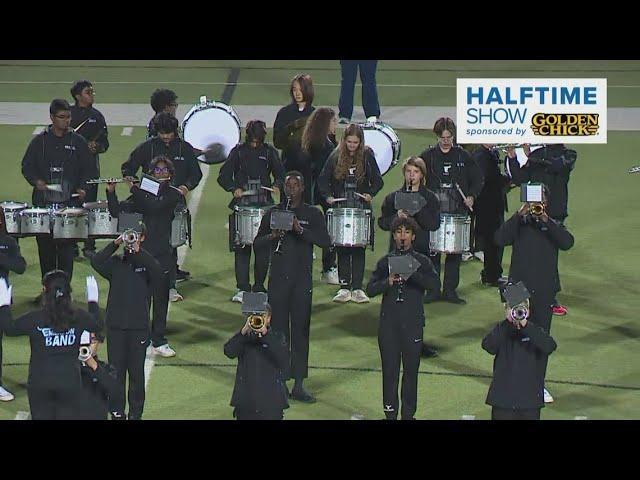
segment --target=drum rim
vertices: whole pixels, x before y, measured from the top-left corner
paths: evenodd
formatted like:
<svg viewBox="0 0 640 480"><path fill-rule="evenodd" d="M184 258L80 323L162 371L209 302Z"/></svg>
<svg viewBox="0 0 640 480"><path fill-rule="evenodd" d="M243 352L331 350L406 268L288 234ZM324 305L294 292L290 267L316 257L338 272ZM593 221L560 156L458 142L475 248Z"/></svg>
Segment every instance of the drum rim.
<svg viewBox="0 0 640 480"><path fill-rule="evenodd" d="M15 210L22 207L17 207L17 205L25 206L23 207L25 209L29 207L29 204L24 202L10 201L2 201L4 202L0 202L0 206L5 210L9 209L10 210ZM13 205L14 207L11 206Z"/></svg>
<svg viewBox="0 0 640 480"><path fill-rule="evenodd" d="M209 101L204 104L195 104L185 116L181 124L181 128L183 132L183 137L186 137L185 127L186 127L189 121L196 113L213 108L217 109L226 110L228 114L229 112L236 123L240 134L242 126L240 118L237 113L233 107L222 102ZM218 105L224 105L227 109L221 107Z"/></svg>
<svg viewBox="0 0 640 480"><path fill-rule="evenodd" d="M380 132L388 138L392 145L392 151L394 150L393 146L397 145L397 154L392 155L392 159L388 169L380 175L386 175L394 167L398 164L400 159L401 155L402 144L400 138L396 133L394 129L388 124L381 122L372 123L366 122L368 123L359 124L363 130L363 134L365 129L365 125L375 128L366 128L366 130L375 130ZM378 125L382 125L388 127L393 133L396 137L395 141L386 131L378 127Z"/></svg>
<svg viewBox="0 0 640 480"><path fill-rule="evenodd" d="M27 208L21 211L21 215L23 214L27 215L33 213L41 213L49 215L52 211L50 209L41 207L34 207L30 208Z"/></svg>
<svg viewBox="0 0 640 480"><path fill-rule="evenodd" d="M370 214L372 210L370 209L353 208L349 207L345 207L343 208L331 208L327 209L327 214L332 211L332 213L337 210L344 211L356 211L368 213Z"/></svg>

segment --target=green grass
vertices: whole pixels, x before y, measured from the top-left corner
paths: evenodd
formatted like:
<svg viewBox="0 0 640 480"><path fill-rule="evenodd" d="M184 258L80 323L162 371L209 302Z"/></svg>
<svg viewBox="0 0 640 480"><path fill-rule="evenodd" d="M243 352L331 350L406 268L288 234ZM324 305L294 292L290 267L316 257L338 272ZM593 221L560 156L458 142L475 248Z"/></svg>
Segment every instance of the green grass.
<svg viewBox="0 0 640 480"><path fill-rule="evenodd" d="M640 233L637 218L637 177L625 174L640 146L640 132L609 132L608 146L575 146L580 156L571 181L568 227L576 237L575 247L559 256L563 291L559 297L570 309L569 317L554 318L552 332L560 347L550 359L547 383L557 402L543 411L543 419L571 419L578 414L597 419L640 419L639 327L636 321L640 295L637 283L638 256L634 249ZM179 286L186 300L171 306L168 337L179 355L172 359L159 359L150 379L145 410L146 419L231 419L230 400L236 365L222 354L222 345L243 324L238 305L228 301L235 290L233 255L227 251L227 195L216 183L219 166L212 166L195 222L193 250L188 253L185 268L191 271L194 279ZM319 402L311 406L294 403L286 413L287 419L347 419L355 411L369 418L381 417L381 376L376 334L380 298L367 305L337 305L330 301L336 289L320 283L320 260L314 264L313 314L311 332L309 389L317 395ZM440 303L427 306L426 339L437 346L441 355L420 365L418 419L456 419L467 413L482 419L489 418L489 408L484 403L493 359L480 348L481 337L502 317L497 291L479 285L480 262L462 263L460 293L469 303L464 307ZM34 127L0 126L3 199L29 200L30 190L21 175L19 164ZM13 419L18 411L29 409L25 387L29 349L26 338L4 338L4 383L16 396L16 401L0 405L0 419ZM20 242L29 266L24 276L13 276L15 303L13 310L18 314L31 308L28 302L39 290L39 272L35 241L31 237ZM111 148L102 158L103 176L118 175L120 165L144 134L144 128L135 128L132 137L122 137L115 128L111 135ZM404 158L435 142L427 131L399 130ZM92 272L86 261L75 263L73 286L77 299L84 299L84 276ZM387 235L377 230L376 252L367 251L365 280L387 245ZM385 187L373 203L378 214L384 194L396 189L402 179L399 167L384 177ZM518 206L517 190L510 195L511 214ZM106 283L100 279L102 307L106 300ZM507 249L504 265L507 269L511 252ZM124 198L124 188L119 186L118 193Z"/></svg>

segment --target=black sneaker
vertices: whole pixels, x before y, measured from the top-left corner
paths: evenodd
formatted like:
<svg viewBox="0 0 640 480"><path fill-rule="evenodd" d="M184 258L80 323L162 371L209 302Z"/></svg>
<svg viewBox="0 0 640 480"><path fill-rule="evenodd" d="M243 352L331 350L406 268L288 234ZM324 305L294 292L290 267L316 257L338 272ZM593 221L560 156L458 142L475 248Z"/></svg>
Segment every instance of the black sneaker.
<svg viewBox="0 0 640 480"><path fill-rule="evenodd" d="M89 259L93 258L96 254L96 250L94 249L83 249L83 254L85 258Z"/></svg>
<svg viewBox="0 0 640 480"><path fill-rule="evenodd" d="M440 292L438 291L434 291L428 293L424 296L423 303L428 304L441 300Z"/></svg>
<svg viewBox="0 0 640 480"><path fill-rule="evenodd" d="M498 280L491 280L482 279L481 277L481 283L483 286L498 287L501 285Z"/></svg>
<svg viewBox="0 0 640 480"><path fill-rule="evenodd" d="M425 358L430 358L437 357L438 355L438 351L425 343L422 344L421 356Z"/></svg>
<svg viewBox="0 0 640 480"><path fill-rule="evenodd" d="M182 269L177 269L176 280L176 282L181 282L187 280L189 280L190 276L190 272L181 270Z"/></svg>
<svg viewBox="0 0 640 480"><path fill-rule="evenodd" d="M316 403L316 398L304 389L304 387L295 388L295 386L290 395L290 398L305 403Z"/></svg>
<svg viewBox="0 0 640 480"><path fill-rule="evenodd" d="M459 305L468 303L464 300L465 299L460 298L455 291L451 292L444 292L442 298L443 301L454 304L459 304Z"/></svg>

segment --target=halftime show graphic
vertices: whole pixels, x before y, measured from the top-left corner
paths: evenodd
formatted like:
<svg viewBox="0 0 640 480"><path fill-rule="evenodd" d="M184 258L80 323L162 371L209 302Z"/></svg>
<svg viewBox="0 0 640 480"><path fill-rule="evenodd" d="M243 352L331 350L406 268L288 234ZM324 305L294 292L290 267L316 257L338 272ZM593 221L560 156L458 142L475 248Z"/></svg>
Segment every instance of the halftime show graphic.
<svg viewBox="0 0 640 480"><path fill-rule="evenodd" d="M457 97L458 143L548 143L584 143L599 144L607 142L607 79L473 79L457 79Z"/></svg>

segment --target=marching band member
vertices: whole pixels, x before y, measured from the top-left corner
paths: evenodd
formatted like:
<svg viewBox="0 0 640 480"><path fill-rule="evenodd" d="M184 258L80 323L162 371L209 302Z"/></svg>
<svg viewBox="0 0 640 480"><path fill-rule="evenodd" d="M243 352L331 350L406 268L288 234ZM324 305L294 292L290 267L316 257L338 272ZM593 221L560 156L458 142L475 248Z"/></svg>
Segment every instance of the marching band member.
<svg viewBox="0 0 640 480"><path fill-rule="evenodd" d="M118 387L118 378L117 371L115 367L98 359L98 348L104 341L104 337L91 332L90 337L90 354L86 359L81 362L81 368L82 394L79 403L81 413L80 418L84 420L107 420L109 413L109 405L110 399L116 395Z"/></svg>
<svg viewBox="0 0 640 480"><path fill-rule="evenodd" d="M372 210L371 205L372 198L383 188L383 181L372 149L364 145L364 132L358 124L350 124L346 129L338 147L330 156L325 165L318 180L319 191L329 206L336 207L359 208ZM345 303L351 300L357 303L366 303L370 300L362 289L364 273L366 247L336 247L341 288L333 300L334 302ZM347 198L344 203L337 202L335 198Z"/></svg>
<svg viewBox="0 0 640 480"><path fill-rule="evenodd" d="M157 115L161 113L167 113L175 117L178 105L176 93L172 90L166 89L156 89L152 94L150 98L150 104L154 112L154 116L150 120L147 127L147 140L158 135L156 120L158 119Z"/></svg>

